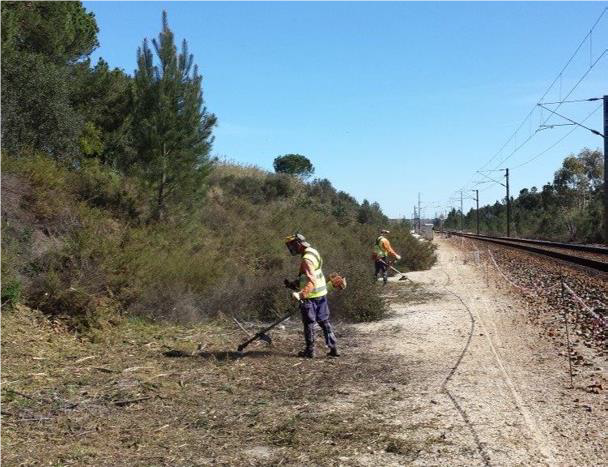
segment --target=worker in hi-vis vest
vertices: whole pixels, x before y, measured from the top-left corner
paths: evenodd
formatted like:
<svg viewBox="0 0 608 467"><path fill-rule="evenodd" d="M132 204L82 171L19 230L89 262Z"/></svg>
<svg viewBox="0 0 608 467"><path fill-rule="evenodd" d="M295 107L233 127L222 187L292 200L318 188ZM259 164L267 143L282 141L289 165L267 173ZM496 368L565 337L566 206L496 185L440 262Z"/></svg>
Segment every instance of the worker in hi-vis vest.
<svg viewBox="0 0 608 467"><path fill-rule="evenodd" d="M390 234L390 231L382 229L374 244L372 257L375 262L375 267L374 280L377 280L378 273L382 272L383 284L386 285L387 281L387 274L389 266L389 253L399 261L402 257L394 251L386 235Z"/></svg>
<svg viewBox="0 0 608 467"><path fill-rule="evenodd" d="M324 334L326 346L330 349L328 356L339 357L336 338L329 321L329 308L327 298L328 291L336 288L343 289L346 285L345 279L340 278L340 282L334 283L334 277L330 274L330 281L326 281L322 269L323 261L318 251L311 247L302 234L295 234L286 238L285 243L292 256L300 255L301 257L298 279L294 281L285 280L285 285L293 290L292 297L298 300L304 327L305 349L297 355L306 358L314 358L315 322L319 324Z"/></svg>

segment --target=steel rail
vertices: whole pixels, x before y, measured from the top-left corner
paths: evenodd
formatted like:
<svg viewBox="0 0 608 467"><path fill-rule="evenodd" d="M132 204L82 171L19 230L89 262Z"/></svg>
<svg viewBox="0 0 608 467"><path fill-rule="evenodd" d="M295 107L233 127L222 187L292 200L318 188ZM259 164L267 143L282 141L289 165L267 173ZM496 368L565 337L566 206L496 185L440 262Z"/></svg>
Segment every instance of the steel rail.
<svg viewBox="0 0 608 467"><path fill-rule="evenodd" d="M478 235L467 232L462 232L462 234L481 238L482 237L493 239L499 239L508 241L512 241L549 246L553 247L587 252L608 255L608 247L571 243L565 243L543 240L509 237L500 237L485 235ZM460 232L452 232L454 234L460 234Z"/></svg>
<svg viewBox="0 0 608 467"><path fill-rule="evenodd" d="M545 256L551 257L604 272L608 272L608 262L604 262L569 254L537 247L530 245L535 243L556 248L561 248L575 250L580 250L580 248L571 248L572 246L581 247L586 245L561 244L554 242L534 241L518 239L507 239L504 237L479 236L462 232L458 232L450 231L451 234L464 237L503 245ZM589 246L589 248L600 248L600 253L607 254L606 248ZM583 250L595 253L598 251L588 250Z"/></svg>

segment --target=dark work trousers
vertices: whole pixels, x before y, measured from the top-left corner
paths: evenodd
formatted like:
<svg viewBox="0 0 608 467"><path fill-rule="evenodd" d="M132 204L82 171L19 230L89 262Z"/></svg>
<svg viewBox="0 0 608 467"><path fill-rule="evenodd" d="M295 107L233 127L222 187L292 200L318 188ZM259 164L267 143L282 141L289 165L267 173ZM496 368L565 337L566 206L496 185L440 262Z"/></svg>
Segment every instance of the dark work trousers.
<svg viewBox="0 0 608 467"><path fill-rule="evenodd" d="M383 281L385 285L387 283L388 261L388 257L382 257L375 260L375 271L374 276L376 280L378 275L378 274L382 272Z"/></svg>
<svg viewBox="0 0 608 467"><path fill-rule="evenodd" d="M304 334L307 350L313 350L315 337L315 322L318 323L323 331L327 347L331 349L336 349L337 342L329 320L329 309L326 295L322 297L302 300L300 307L304 329Z"/></svg>

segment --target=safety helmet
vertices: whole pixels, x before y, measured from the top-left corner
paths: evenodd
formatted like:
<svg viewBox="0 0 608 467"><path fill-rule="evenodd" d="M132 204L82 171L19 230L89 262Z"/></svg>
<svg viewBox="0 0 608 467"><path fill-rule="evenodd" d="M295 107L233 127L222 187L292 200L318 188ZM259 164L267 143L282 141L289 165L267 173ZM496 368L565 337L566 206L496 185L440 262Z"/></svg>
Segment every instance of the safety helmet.
<svg viewBox="0 0 608 467"><path fill-rule="evenodd" d="M303 235L299 233L295 233L295 234L287 236L285 240L285 243L291 254L295 256L299 253L298 250L297 245L301 245L306 248L310 246Z"/></svg>
<svg viewBox="0 0 608 467"><path fill-rule="evenodd" d="M381 229L380 232L382 234L389 234L390 232L390 231L385 229Z"/></svg>

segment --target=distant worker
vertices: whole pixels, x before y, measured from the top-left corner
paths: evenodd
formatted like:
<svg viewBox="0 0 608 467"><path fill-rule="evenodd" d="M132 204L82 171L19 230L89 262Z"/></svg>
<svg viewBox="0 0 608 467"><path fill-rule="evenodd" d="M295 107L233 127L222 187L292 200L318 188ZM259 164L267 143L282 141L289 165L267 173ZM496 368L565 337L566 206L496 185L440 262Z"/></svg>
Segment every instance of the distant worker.
<svg viewBox="0 0 608 467"><path fill-rule="evenodd" d="M372 257L375 262L375 269L374 278L377 280L378 273L382 272L383 284L387 285L387 274L389 266L389 253L399 261L402 257L393 250L389 241L386 237L390 232L390 231L382 229L375 242Z"/></svg>
<svg viewBox="0 0 608 467"><path fill-rule="evenodd" d="M298 279L294 281L285 280L285 285L293 290L292 297L299 301L301 314L304 327L305 349L299 352L298 356L308 358L314 358L315 322L319 324L324 334L326 346L330 349L328 356L333 357L339 357L336 338L329 321L329 308L326 294L335 288L344 288L346 284L345 280L336 275L330 275L330 281L328 285L322 270L323 261L319 253L308 243L303 235L295 234L286 238L285 243L292 256L301 255L301 261Z"/></svg>

